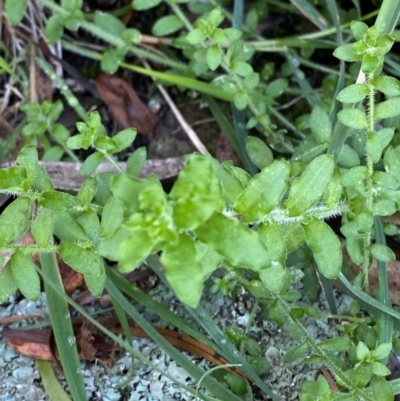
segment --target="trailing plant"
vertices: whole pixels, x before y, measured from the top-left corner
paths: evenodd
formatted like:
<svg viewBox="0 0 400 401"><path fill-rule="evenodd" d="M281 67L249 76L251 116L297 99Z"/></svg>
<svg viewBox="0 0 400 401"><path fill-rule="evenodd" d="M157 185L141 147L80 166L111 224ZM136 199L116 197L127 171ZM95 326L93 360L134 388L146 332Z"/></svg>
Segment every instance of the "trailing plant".
<svg viewBox="0 0 400 401"><path fill-rule="evenodd" d="M78 134L71 136L56 120L61 111L60 103L24 106L29 122L22 131L29 143L40 137L46 151L51 149L44 134L46 130L59 145L58 157L76 150L94 151L82 164L80 175L88 177L76 195L56 190L39 160L35 144L28 144L19 153L14 166L0 170L0 191L17 197L4 210L0 217L0 252L13 254L0 273L0 301L4 301L18 289L29 299L36 301L40 292L39 273L46 277L46 290L67 306L58 278L53 254L57 252L66 263L83 275L90 291L98 297L105 287L131 318L142 319L121 292L134 299L135 293L105 261L115 262L120 273L130 272L147 260L200 322L227 355L232 350L230 342L223 344L219 330L208 323L199 305L205 283L220 267L228 274L215 280L211 290L225 295L241 286L256 298L267 318L284 327L300 343L286 354L285 362L324 363L335 376L340 391L333 393L324 378L304 383L301 400L392 400L400 391L400 380L389 383L384 378L389 372L385 365L392 349L394 321L399 322L400 314L391 308L384 263L394 259L394 252L385 245L383 230L390 236L398 230L389 224L382 227L379 217L392 215L400 210L400 148L395 128L385 121L400 114L400 81L383 73L384 59L395 38L382 30L380 24L370 27L359 21L349 25L356 42L339 46L333 54L341 60L360 63L361 71L358 80L338 92L337 100L345 105L336 115L330 117L322 104L313 104L312 112L304 118L307 135L287 124L298 136L286 141L271 121L275 99L287 88L287 81L282 79L262 84L250 61L254 50L243 41L242 32L234 28L219 28L225 15L220 8L214 8L191 25L176 2L167 1L173 13L158 20L153 27L153 34L166 36L184 27L188 30L175 43L190 60L192 69L198 76L216 78L211 86L197 86L209 94L223 90L222 98L232 101L237 109L249 111L247 129L258 128L268 141L268 145L256 136L248 136L245 149L259 173L253 175L229 161L220 162L209 156L190 154L171 191L166 193L157 177L138 178L145 161L143 152L135 151L128 160L126 171L121 171L113 156L131 145L136 135L136 129L127 129L109 137L96 111L77 125ZM291 269L298 261L316 264L318 275L323 279L337 279L376 316L376 320L355 320L358 309L350 311L351 327L341 328L343 336L322 341L313 340L301 324L302 317L322 319L320 310L299 304L300 295L291 290ZM96 13L93 23L86 21L81 1L55 3L50 0L41 1L56 13L49 20L45 33L53 43L60 38L64 29L85 28L114 46L101 55L102 69L114 72L139 38L139 31L125 28L119 20L108 14ZM343 274L342 241L326 221L333 216L342 216L341 233L351 260L363 268L353 287ZM261 351L248 336L229 328L227 337L255 357ZM377 301L369 296L368 274L374 258L379 261L380 291ZM187 80L175 81L195 86L200 82L182 63L163 60L165 64L191 75ZM12 23L17 23L23 17L25 0L15 10L7 0L6 10ZM15 242L30 229L36 244L28 246ZM95 170L104 161L113 164L117 172L98 174ZM246 366L245 372L261 387L255 363ZM132 6L139 10L158 5L160 1L135 1ZM226 389L210 380L217 396L227 400ZM30 257L40 253L43 267L39 272ZM291 158L276 157L277 151L294 152ZM267 65L260 74L265 78L271 77L271 66ZM202 374L191 365L191 374L199 380ZM152 336L162 342L154 331L147 327ZM163 270L154 260L157 253ZM317 277L313 270L306 278ZM175 350L162 343L173 355ZM83 394L80 387L74 395ZM143 303L154 304L142 297ZM213 75L219 68L222 75ZM268 388L264 391L274 398ZM133 353L129 344L123 343Z"/></svg>

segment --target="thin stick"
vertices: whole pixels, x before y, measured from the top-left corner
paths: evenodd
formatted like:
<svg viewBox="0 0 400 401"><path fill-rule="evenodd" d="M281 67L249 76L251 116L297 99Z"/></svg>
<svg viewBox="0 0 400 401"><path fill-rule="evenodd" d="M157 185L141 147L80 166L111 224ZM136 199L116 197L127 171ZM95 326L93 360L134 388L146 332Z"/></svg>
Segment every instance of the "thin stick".
<svg viewBox="0 0 400 401"><path fill-rule="evenodd" d="M196 133L192 128L186 121L167 92L162 85L157 84L157 87L170 107L172 112L187 135L192 143L199 152L205 155L209 155L209 152ZM150 69L149 65L144 59L142 62L146 69Z"/></svg>

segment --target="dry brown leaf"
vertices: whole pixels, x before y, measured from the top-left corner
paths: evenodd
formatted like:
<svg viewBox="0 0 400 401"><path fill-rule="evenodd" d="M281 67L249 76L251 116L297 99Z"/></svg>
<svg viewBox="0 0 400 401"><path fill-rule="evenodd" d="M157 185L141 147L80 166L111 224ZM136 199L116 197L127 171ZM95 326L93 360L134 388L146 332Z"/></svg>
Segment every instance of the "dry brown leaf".
<svg viewBox="0 0 400 401"><path fill-rule="evenodd" d="M110 110L117 122L123 129L131 127L136 127L139 133L151 139L154 137L156 128L159 123L159 119L139 98L131 84L116 76L107 75L102 73L96 78L96 85L102 99Z"/></svg>
<svg viewBox="0 0 400 401"><path fill-rule="evenodd" d="M51 328L43 329L18 330L5 327L2 331L2 335L5 341L8 345L24 355L39 359L52 360L57 362L57 351L51 352L52 344ZM111 352L119 348L107 343L103 338L98 329L89 322L79 319L74 319L73 324L74 332L77 339L78 350L80 359L91 360L98 359L105 363L112 363ZM153 326L169 343L183 350L200 356L217 365L229 363L212 348L187 335L161 327ZM115 334L124 334L117 317L98 317L98 322ZM133 336L141 338L148 338L148 334L134 322L130 322L130 329ZM235 374L251 379L233 366L225 369Z"/></svg>
<svg viewBox="0 0 400 401"><path fill-rule="evenodd" d="M51 332L49 328L40 329L20 330L4 327L2 330L1 334L6 344L21 354L38 359L49 360L53 360L49 345Z"/></svg>

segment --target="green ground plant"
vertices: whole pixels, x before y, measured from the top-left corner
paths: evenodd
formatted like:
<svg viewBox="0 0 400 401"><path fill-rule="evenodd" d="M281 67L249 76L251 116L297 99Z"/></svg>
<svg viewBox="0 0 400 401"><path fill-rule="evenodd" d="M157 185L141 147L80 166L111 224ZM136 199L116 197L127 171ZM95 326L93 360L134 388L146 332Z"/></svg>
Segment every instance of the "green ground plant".
<svg viewBox="0 0 400 401"><path fill-rule="evenodd" d="M277 110L277 98L289 91L287 78L272 79L273 65L267 64L257 73L252 63L255 51L267 43L248 43L263 9L260 1L250 10L243 30L216 2L196 3L201 15L193 25L180 8L189 1L166 1L172 14L157 19L151 32L158 37L183 30L173 43L189 61L189 66L175 60L162 59L139 48L140 55L162 63L174 71L160 73L124 63L126 54L137 49L141 32L124 26L113 14L95 13L92 23L82 11L82 1L40 1L53 12L46 27L47 38L53 43L61 39L64 31L82 28L111 45L103 54L80 48L62 38L65 47L101 61L101 68L110 74L122 66L164 81L233 103L233 123L226 132L245 169L201 154L190 154L171 191L166 193L158 177L138 178L145 161L144 151L135 151L127 161L127 171L121 171L114 156L129 147L137 136L134 127L109 137L96 110L76 126L79 133L72 135L56 122L61 104L24 105L27 121L22 133L27 143L20 152L13 167L0 169L0 191L15 197L0 216L0 251L13 253L0 274L0 301L4 301L18 289L31 301L39 299L41 275L44 279L55 336L72 397L76 400L86 400L77 354L71 352L72 325L59 318L61 307L68 313L68 302L133 355L150 364L131 344L110 333L64 294L54 255L56 251L69 266L83 274L88 288L96 297L107 289L122 320L131 317L165 350L213 395L197 393L203 400L229 400L252 399L250 386L241 379L229 379L233 392L220 383L184 358L142 318L128 299L138 300L183 331L204 342L211 341L126 281L119 273L128 273L145 262L166 282L214 342L213 346L233 364L239 364L269 398L280 399L258 376L268 369L262 356L248 361L233 347L234 343L254 357L260 354L259 346L250 337L231 328L225 336L200 306L205 283L220 268L226 276L215 279L212 289L225 295L239 286L255 297L267 318L284 327L299 344L285 355L285 362L324 363L335 376L340 391L333 393L325 378L303 383L300 400L392 401L400 391L400 379L388 382L386 362L393 347L398 348L397 331L400 315L391 305L385 265L396 257L385 243L385 236L398 233L396 225L382 225L380 217L392 215L400 210L400 149L396 118L400 113L400 81L385 71L385 59L395 40L393 33L400 10L400 2L384 0L374 26L356 20L349 25L353 41L338 45L343 32L336 19L337 44L309 36L310 46L332 47L333 55L343 62L357 63L360 71L356 82L346 81L344 69L337 81L335 100L329 104L315 95L296 64L295 44L287 53L286 68L291 71L306 96L312 112L292 123ZM357 303L349 313L351 328L342 329L342 336L318 342L309 335L301 323L301 318L326 319L319 310L296 303L302 295L291 290L291 268L298 262L317 268L305 270L306 278L315 282L320 275L333 313L335 309L329 280L336 280L376 318L359 320ZM59 159L65 155L75 159L77 150L93 151L82 164L80 174L88 177L76 195L56 190L38 161L37 142ZM342 272L342 241L325 220L342 215L341 233L350 259L363 270L352 285ZM27 1L6 1L5 8L11 23L18 24L24 16ZM369 295L368 273L374 258L378 261L380 286L377 300ZM311 20L323 31L329 28L320 21L326 21L310 3L303 2L309 6ZM132 6L138 11L158 6L162 1L134 0ZM36 245L16 245L16 241L30 229ZM116 173L95 173L104 160L115 165ZM221 113L210 98L208 103L219 123L223 124ZM339 15L334 1L326 5L331 17ZM40 254L41 269L30 260L33 254ZM223 21L232 19L236 27L221 28ZM181 386L195 395L195 390L179 382ZM288 38L274 44L288 46ZM50 145L46 131L57 145Z"/></svg>

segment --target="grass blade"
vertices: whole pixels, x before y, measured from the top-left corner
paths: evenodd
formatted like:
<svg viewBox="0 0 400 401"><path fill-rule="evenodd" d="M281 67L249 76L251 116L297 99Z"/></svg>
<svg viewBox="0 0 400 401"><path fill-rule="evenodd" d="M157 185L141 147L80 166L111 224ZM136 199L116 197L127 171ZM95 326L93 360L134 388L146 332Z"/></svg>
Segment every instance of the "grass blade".
<svg viewBox="0 0 400 401"><path fill-rule="evenodd" d="M67 295L63 292L59 293L58 294L61 299L68 303L91 323L110 338L117 344L132 354L138 359L149 366L154 370L165 376L167 378L186 391L194 395L197 394L195 390L176 379L166 372L162 370L155 364L145 357L137 350L131 346L126 342L99 323L97 320L90 315L79 305ZM45 280L49 287L53 288L56 292L59 286L57 285L46 271L38 269L38 271ZM206 394L198 393L199 397L206 401L220 401ZM193 365L200 371L199 377L205 372ZM235 396L234 401L241 401ZM183 356L179 353L178 357ZM132 307L133 306L129 303L127 304ZM234 393L230 393L231 397ZM83 401L85 398L82 398Z"/></svg>
<svg viewBox="0 0 400 401"><path fill-rule="evenodd" d="M222 351L224 356L233 364L241 364L241 370L254 380L255 383L261 390L275 401L279 400L279 397L275 394L272 391L254 371L248 363L245 357L241 355L231 342L227 338L207 312L200 306L195 309L187 307L188 311L211 337ZM154 256L150 256L147 260L150 266L163 281L168 285L160 265Z"/></svg>
<svg viewBox="0 0 400 401"><path fill-rule="evenodd" d="M42 360L36 360L37 364L42 381L43 386L48 397L53 401L71 401L70 397L67 394L64 390L62 386L55 375L52 367L49 361Z"/></svg>
<svg viewBox="0 0 400 401"><path fill-rule="evenodd" d="M378 277L379 287L377 295L377 299L383 304L389 307L392 306L387 276L386 263L378 260ZM378 340L379 344L388 343L392 342L393 326L393 317L384 312L380 312L377 320L378 326ZM376 236L376 244L386 245L386 240L381 221L379 217L374 217L374 224ZM386 364L388 360L380 362Z"/></svg>
<svg viewBox="0 0 400 401"><path fill-rule="evenodd" d="M55 254L53 253L44 253L39 255L43 272L51 279L55 286L53 287L44 279L44 283L51 323L60 358L65 375L72 397L74 401L83 401L88 399L86 393L85 387L81 371L81 366L79 358L68 305L61 294L65 295Z"/></svg>
<svg viewBox="0 0 400 401"><path fill-rule="evenodd" d="M108 276L105 287L111 296L117 300L127 313L149 336L158 345L173 359L193 377L197 381L201 380L205 372L192 363L192 362L160 335L152 326L133 306L124 296ZM239 397L235 395L216 380L208 376L205 376L202 381L202 385L222 401L242 401ZM107 267L107 274L109 274L110 269Z"/></svg>
<svg viewBox="0 0 400 401"><path fill-rule="evenodd" d="M305 18L307 18L316 26L321 30L327 29L329 26L326 20L312 4L305 0L291 0L291 3L298 8Z"/></svg>

